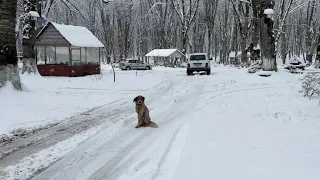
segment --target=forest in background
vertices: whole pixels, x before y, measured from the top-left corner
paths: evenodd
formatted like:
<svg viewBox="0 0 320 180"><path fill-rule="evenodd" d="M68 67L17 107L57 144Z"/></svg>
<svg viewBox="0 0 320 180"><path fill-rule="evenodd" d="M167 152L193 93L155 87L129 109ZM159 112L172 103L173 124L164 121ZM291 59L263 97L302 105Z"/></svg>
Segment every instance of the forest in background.
<svg viewBox="0 0 320 180"><path fill-rule="evenodd" d="M106 46L106 50L111 59L115 61L119 61L121 56L123 58L134 57L144 55L153 49L160 48L176 48L186 53L199 52L207 52L213 57L223 63L228 64L228 56L231 51L240 51L244 52L256 38L254 27L255 20L254 13L255 6L259 6L259 1L235 0L116 0L112 1L100 0L47 0L42 3L43 13L49 21L66 24L85 26L97 36ZM276 47L277 57L284 59L285 56L302 56L305 60L310 61L315 52L319 39L320 17L320 2L307 0L275 0L274 9L275 14L273 15L274 25L273 31L276 41ZM18 15L23 13L22 6L18 4ZM24 0L19 0L21 4Z"/></svg>

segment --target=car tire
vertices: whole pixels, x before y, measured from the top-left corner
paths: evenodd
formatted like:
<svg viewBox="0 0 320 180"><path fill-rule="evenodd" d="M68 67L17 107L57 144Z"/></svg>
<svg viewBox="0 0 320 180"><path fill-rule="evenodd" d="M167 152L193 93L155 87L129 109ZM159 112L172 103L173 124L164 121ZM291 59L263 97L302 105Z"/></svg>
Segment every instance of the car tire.
<svg viewBox="0 0 320 180"><path fill-rule="evenodd" d="M145 70L150 70L151 69L150 66L146 66Z"/></svg>
<svg viewBox="0 0 320 180"><path fill-rule="evenodd" d="M128 66L124 69L129 70L131 70L131 68L132 67Z"/></svg>

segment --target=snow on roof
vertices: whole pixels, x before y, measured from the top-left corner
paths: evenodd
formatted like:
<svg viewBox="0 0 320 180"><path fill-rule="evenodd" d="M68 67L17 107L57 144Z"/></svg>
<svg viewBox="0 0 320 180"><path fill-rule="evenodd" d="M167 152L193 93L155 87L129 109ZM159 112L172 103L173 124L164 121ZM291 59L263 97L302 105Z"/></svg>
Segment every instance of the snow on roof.
<svg viewBox="0 0 320 180"><path fill-rule="evenodd" d="M33 17L40 17L40 16L37 11L29 11L29 14Z"/></svg>
<svg viewBox="0 0 320 180"><path fill-rule="evenodd" d="M81 47L104 47L104 45L98 40L96 36L93 35L91 31L89 31L86 27L69 25L58 24L53 22L50 22L59 32L72 46Z"/></svg>
<svg viewBox="0 0 320 180"><path fill-rule="evenodd" d="M168 57L172 55L173 53L177 52L181 54L182 56L183 54L177 49L155 49L153 50L144 56L148 56L151 57L149 56L162 57Z"/></svg>
<svg viewBox="0 0 320 180"><path fill-rule="evenodd" d="M273 9L265 9L264 12L264 14L274 14L274 13Z"/></svg>

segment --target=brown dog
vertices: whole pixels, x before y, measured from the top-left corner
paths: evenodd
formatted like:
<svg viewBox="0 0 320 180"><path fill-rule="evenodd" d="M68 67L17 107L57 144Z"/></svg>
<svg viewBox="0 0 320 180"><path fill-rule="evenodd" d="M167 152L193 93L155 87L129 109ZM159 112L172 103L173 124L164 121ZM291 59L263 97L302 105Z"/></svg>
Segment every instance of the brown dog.
<svg viewBox="0 0 320 180"><path fill-rule="evenodd" d="M140 95L136 97L135 97L133 101L136 103L136 111L138 115L138 123L135 128L138 128L142 126L145 127L149 126L150 127L156 128L159 126L156 123L152 122L149 114L149 110L145 104L144 102L146 98Z"/></svg>

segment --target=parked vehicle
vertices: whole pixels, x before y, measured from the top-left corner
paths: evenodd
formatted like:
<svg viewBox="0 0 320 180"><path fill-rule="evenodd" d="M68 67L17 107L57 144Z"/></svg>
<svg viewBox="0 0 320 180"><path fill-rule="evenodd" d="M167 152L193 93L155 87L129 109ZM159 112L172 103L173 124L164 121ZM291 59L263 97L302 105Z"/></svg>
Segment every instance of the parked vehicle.
<svg viewBox="0 0 320 180"><path fill-rule="evenodd" d="M208 57L207 53L193 53L189 55L187 66L187 75L192 75L194 71L195 72L198 72L205 71L207 75L210 75L211 73L211 60L213 60L214 59Z"/></svg>
<svg viewBox="0 0 320 180"><path fill-rule="evenodd" d="M150 70L152 69L152 65L147 63L145 63L139 60L135 59L131 59L124 62L121 62L119 68L122 70Z"/></svg>

